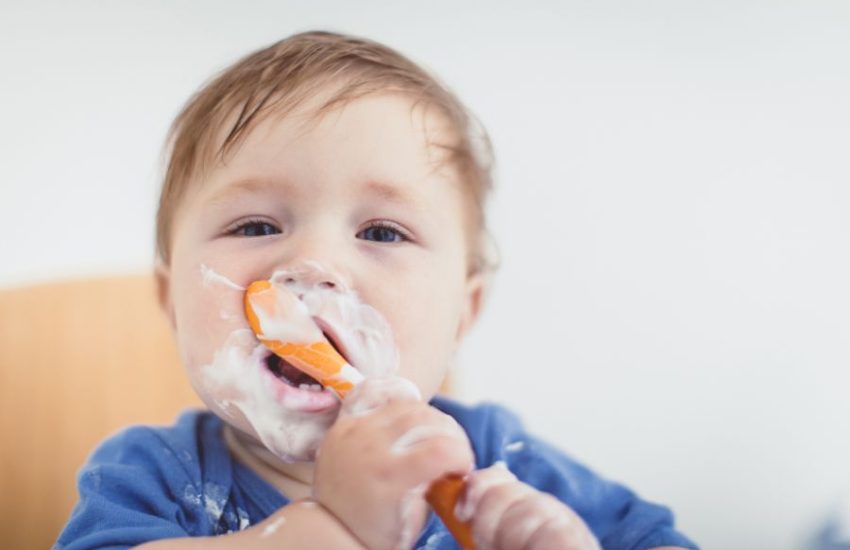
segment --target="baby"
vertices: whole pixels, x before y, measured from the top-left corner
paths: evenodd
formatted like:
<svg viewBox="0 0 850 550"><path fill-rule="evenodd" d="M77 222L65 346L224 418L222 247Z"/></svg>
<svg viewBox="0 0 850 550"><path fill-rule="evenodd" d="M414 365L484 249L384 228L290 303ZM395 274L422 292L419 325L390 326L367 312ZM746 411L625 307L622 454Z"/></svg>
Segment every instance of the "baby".
<svg viewBox="0 0 850 550"><path fill-rule="evenodd" d="M428 507L423 493L434 481L453 474L467 476L455 513L470 526L478 549L696 548L674 528L669 509L643 501L623 486L602 479L525 431L514 415L495 405L466 406L437 395L455 352L478 315L492 260L486 250L484 203L490 186L487 139L455 97L425 71L393 50L370 41L324 32L298 34L246 57L223 72L191 99L172 126L168 164L157 217L159 299L169 318L189 380L210 411L186 411L171 428L134 427L109 439L96 450L79 476L80 500L57 544L58 548L143 547L148 548L458 548L455 540ZM269 280L296 295L321 331L366 380L343 400L272 353L251 332L243 309L244 289L257 280Z"/></svg>

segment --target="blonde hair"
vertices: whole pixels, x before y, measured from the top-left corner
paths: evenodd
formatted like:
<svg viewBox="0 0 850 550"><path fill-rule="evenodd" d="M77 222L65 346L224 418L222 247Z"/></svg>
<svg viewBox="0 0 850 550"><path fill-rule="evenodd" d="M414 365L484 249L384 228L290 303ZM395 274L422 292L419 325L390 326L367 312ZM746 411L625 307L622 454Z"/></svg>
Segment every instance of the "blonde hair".
<svg viewBox="0 0 850 550"><path fill-rule="evenodd" d="M449 123L457 136L453 144L434 144L448 152L447 161L456 169L471 200L474 228L471 271L490 266L485 218L485 203L492 185L492 148L485 130L450 91L424 69L394 50L373 41L334 33L314 31L294 35L251 54L229 67L199 90L186 104L171 126L166 147L166 167L156 220L157 259L166 265L170 263L172 226L174 214L190 183L202 179L205 171L232 151L255 125L270 113L284 115L315 94L317 90L334 85L334 92L316 113L321 114L339 105L370 94L390 92L403 93L428 106L436 107Z"/></svg>

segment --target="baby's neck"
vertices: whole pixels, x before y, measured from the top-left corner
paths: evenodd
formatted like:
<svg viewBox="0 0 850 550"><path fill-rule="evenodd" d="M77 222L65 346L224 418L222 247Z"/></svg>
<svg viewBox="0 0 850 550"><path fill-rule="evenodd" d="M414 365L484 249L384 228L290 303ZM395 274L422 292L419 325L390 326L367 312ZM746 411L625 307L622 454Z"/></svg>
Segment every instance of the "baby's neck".
<svg viewBox="0 0 850 550"><path fill-rule="evenodd" d="M226 424L223 429L224 440L233 457L280 491L288 500L294 501L312 497L312 486L314 470L314 462L297 462L289 463L282 461L261 445L241 435Z"/></svg>

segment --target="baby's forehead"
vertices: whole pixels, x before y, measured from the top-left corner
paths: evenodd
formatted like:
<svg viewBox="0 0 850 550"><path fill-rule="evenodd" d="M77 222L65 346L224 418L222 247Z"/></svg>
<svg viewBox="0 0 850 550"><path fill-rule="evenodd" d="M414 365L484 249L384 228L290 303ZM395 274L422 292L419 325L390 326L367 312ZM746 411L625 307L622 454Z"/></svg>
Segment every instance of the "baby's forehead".
<svg viewBox="0 0 850 550"><path fill-rule="evenodd" d="M247 139L268 139L270 130L284 128L295 139L318 128L331 129L339 124L341 120L352 114L376 126L404 125L421 135L425 147L457 147L460 137L450 118L436 104L400 91L377 92L349 97L341 91L331 88L297 103L285 102L266 112L255 115L249 125L240 126L238 109L233 109L227 120L217 132L215 141L219 144L219 151L227 152L229 146L236 145ZM353 140L359 136L348 136Z"/></svg>
<svg viewBox="0 0 850 550"><path fill-rule="evenodd" d="M448 117L433 105L401 93L375 93L342 100L328 92L299 104L253 117L250 127L243 128L234 139L235 126L224 124L217 133L217 154L207 160L206 172L233 169L250 169L288 156L294 164L308 163L317 152L321 154L320 161L328 163L329 169L336 163L346 161L348 166L367 171L377 169L377 173L363 173L362 177L388 177L382 170L393 169L404 177L405 172L428 172L429 176L455 179L458 175L453 161L459 138ZM238 115L234 112L230 117L232 124Z"/></svg>

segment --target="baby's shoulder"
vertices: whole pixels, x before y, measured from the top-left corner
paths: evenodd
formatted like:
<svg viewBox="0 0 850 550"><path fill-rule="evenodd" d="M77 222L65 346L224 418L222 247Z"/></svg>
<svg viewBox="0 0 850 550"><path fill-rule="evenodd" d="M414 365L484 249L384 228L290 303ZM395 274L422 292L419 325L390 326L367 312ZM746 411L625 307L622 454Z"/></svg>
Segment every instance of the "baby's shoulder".
<svg viewBox="0 0 850 550"><path fill-rule="evenodd" d="M590 492L597 494L611 494L621 491L621 487L602 478L567 453L548 442L528 432L519 417L504 406L487 402L475 405L466 405L438 396L431 404L455 418L467 433L474 450L477 469L486 468L498 463L508 468L517 478L534 487L554 494L566 502L575 505L577 496Z"/></svg>
<svg viewBox="0 0 850 550"><path fill-rule="evenodd" d="M431 400L431 404L438 409L454 418L464 427L468 426L473 429L503 429L507 427L514 429L522 429L522 425L517 415L504 406L491 402L483 402L472 405L466 404L448 397L438 395Z"/></svg>
<svg viewBox="0 0 850 550"><path fill-rule="evenodd" d="M221 444L221 421L207 411L187 410L180 415L174 424L168 426L138 425L127 427L103 441L95 450L87 462L86 467L113 465L139 466L148 465L152 467L179 468L186 470L186 474L198 468L209 448Z"/></svg>
<svg viewBox="0 0 850 550"><path fill-rule="evenodd" d="M80 547L131 546L150 540L183 536L187 534L213 534L225 511L229 485L229 458L221 434L221 421L210 413L194 410L185 412L170 426L134 426L124 429L108 438L94 451L80 471L78 478L79 500L59 540L58 546Z"/></svg>
<svg viewBox="0 0 850 550"><path fill-rule="evenodd" d="M505 461L512 454L535 441L527 432L523 424L517 415L504 406L490 402L485 402L474 405L467 405L445 397L436 397L430 403L443 412L451 416L463 427L473 446L479 468L488 466L500 461Z"/></svg>

